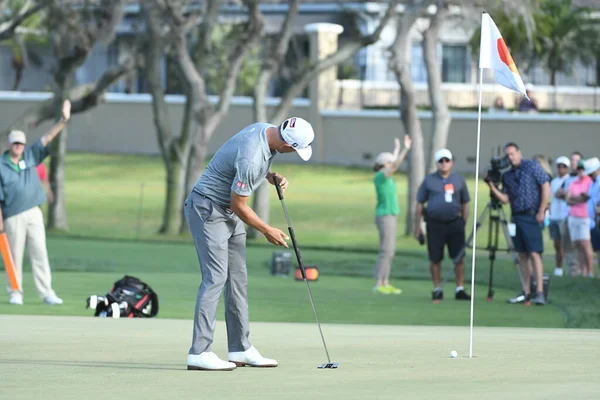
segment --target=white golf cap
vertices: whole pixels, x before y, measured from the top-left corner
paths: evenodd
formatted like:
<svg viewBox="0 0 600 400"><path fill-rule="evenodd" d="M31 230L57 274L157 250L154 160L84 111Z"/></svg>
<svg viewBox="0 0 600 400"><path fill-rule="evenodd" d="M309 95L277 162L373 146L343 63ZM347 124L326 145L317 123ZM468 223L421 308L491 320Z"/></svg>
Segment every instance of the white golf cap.
<svg viewBox="0 0 600 400"><path fill-rule="evenodd" d="M441 149L437 151L436 152L434 156L436 162L439 162L442 158L446 158L450 160L452 160L453 159L452 154L448 149Z"/></svg>
<svg viewBox="0 0 600 400"><path fill-rule="evenodd" d="M394 161L394 157L392 153L386 152L382 152L376 157L375 161L375 165L383 165L388 162L392 162Z"/></svg>
<svg viewBox="0 0 600 400"><path fill-rule="evenodd" d="M599 169L600 169L600 159L598 157L594 157L584 161L585 174L587 175L591 174Z"/></svg>
<svg viewBox="0 0 600 400"><path fill-rule="evenodd" d="M20 143L25 144L26 142L26 136L24 132L18 130L14 130L10 132L8 137L9 143L10 144L16 143Z"/></svg>
<svg viewBox="0 0 600 400"><path fill-rule="evenodd" d="M315 136L313 129L310 123L299 117L292 117L283 122L280 127L280 132L283 140L294 148L298 154L304 161L308 161L312 155L312 149L311 145Z"/></svg>
<svg viewBox="0 0 600 400"><path fill-rule="evenodd" d="M569 158L565 156L561 156L556 159L555 164L557 165L561 164L566 165L569 169L571 165L570 160Z"/></svg>

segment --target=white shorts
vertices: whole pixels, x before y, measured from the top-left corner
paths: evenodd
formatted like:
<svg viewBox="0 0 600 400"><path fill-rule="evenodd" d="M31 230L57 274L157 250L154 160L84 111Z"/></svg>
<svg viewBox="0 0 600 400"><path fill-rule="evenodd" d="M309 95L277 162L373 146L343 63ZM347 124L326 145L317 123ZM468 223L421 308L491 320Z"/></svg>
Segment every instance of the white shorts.
<svg viewBox="0 0 600 400"><path fill-rule="evenodd" d="M568 223L570 238L572 242L579 241L590 240L590 220L591 219L587 218L568 216Z"/></svg>

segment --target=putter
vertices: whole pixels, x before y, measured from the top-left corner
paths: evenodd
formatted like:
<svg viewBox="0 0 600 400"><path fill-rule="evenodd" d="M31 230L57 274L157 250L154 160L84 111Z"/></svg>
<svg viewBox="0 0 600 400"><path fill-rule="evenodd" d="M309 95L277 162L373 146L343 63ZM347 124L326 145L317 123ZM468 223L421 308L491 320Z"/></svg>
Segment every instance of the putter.
<svg viewBox="0 0 600 400"><path fill-rule="evenodd" d="M301 255L296 240L293 228L290 221L281 188L280 189L278 178L274 176L274 181L278 196L281 202L285 217L288 225L288 229L299 266L300 267L303 279L307 286L309 297L312 307L322 340L328 361L328 362L317 367L320 369L335 369L339 367L339 363L331 361L317 313L309 284L306 275Z"/></svg>

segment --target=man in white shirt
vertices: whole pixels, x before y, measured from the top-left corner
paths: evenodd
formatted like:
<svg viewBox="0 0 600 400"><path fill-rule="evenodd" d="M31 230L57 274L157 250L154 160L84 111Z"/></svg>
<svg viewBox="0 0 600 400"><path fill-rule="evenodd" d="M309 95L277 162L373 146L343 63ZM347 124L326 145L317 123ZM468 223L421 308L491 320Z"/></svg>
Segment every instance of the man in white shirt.
<svg viewBox="0 0 600 400"><path fill-rule="evenodd" d="M556 194L560 193L560 189L564 187L567 179L570 166L570 160L566 157L562 156L556 159L557 176L550 182L551 192L550 215L550 223L549 228L550 236L553 241L554 245L556 261L556 265L554 273L555 276L563 276L563 263L562 228L568 216L569 208L564 198L557 197Z"/></svg>

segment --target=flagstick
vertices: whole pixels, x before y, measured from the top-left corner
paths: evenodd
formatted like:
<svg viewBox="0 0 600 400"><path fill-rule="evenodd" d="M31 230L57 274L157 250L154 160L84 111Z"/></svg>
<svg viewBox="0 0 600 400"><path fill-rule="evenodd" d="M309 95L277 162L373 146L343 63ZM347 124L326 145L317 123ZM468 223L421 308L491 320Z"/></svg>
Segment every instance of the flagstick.
<svg viewBox="0 0 600 400"><path fill-rule="evenodd" d="M481 121L482 95L483 69L480 67L479 98L478 123L477 134L476 166L475 177L475 199L473 219L473 239L472 262L471 296L470 319L470 330L469 353L469 358L472 358L473 336L473 321L475 290L475 266L476 244L477 228L478 196L479 171L480 159L480 143Z"/></svg>

